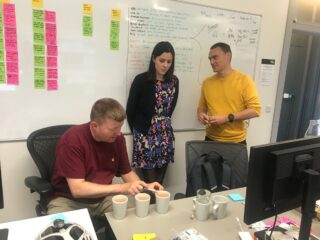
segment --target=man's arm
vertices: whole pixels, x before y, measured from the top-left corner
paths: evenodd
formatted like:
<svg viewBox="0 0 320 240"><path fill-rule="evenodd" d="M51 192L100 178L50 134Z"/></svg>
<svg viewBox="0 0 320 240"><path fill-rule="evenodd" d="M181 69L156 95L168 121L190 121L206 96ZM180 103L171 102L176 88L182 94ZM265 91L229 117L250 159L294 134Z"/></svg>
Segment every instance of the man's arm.
<svg viewBox="0 0 320 240"><path fill-rule="evenodd" d="M109 195L122 193L123 194L127 194L134 195L140 192L145 188L150 188L160 190L164 188L158 183L152 183L148 184L140 180L138 176L131 170L129 173L122 175L122 178L125 183L117 184L99 184L86 181L83 179L75 179L67 178L68 184L73 197L76 198L94 198L103 197Z"/></svg>
<svg viewBox="0 0 320 240"><path fill-rule="evenodd" d="M130 180L130 182L127 182L118 184L100 184L89 182L84 179L75 179L67 178L67 182L73 197L76 198L94 198L103 197L109 195L122 193L123 194L129 194L133 195L138 193L144 189L142 188L147 188L147 184L140 180L135 173L131 171L130 173L126 174L125 179Z"/></svg>
<svg viewBox="0 0 320 240"><path fill-rule="evenodd" d="M239 120L247 120L259 116L256 111L256 110L249 108L237 113L232 113L234 116L234 121ZM229 121L228 116L229 115L216 115L214 116L210 116L208 121L209 121L210 124L213 124L218 125L223 124Z"/></svg>

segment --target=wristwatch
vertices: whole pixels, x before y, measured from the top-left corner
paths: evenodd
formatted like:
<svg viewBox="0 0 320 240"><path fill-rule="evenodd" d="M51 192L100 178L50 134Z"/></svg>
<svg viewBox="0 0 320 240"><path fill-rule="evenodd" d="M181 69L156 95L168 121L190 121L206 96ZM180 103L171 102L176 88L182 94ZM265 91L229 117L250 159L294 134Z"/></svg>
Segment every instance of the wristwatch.
<svg viewBox="0 0 320 240"><path fill-rule="evenodd" d="M229 114L228 115L228 120L231 124L234 120L235 116L231 113Z"/></svg>

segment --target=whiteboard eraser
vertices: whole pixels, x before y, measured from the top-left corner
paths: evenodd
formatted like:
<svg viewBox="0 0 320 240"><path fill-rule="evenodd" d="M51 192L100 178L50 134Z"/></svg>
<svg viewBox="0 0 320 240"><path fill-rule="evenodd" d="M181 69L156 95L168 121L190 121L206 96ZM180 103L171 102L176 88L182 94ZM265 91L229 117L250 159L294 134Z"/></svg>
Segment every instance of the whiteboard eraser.
<svg viewBox="0 0 320 240"><path fill-rule="evenodd" d="M249 232L239 232L239 236L241 240L252 240L253 239L250 234Z"/></svg>

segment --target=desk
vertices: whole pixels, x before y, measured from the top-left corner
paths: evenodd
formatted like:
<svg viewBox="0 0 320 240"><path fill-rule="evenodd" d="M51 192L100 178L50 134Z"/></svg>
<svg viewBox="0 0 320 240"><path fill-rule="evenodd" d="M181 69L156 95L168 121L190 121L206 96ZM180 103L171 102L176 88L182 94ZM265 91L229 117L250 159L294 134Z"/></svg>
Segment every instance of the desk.
<svg viewBox="0 0 320 240"><path fill-rule="evenodd" d="M122 220L117 220L112 217L112 213L107 213L106 215L115 235L118 240L131 240L134 233L139 233L154 232L162 240L172 239L175 234L189 228L194 228L211 240L239 240L238 233L240 229L239 225L236 220L237 216L242 223L243 231L249 231L253 235L252 229L248 229L247 225L242 222L244 213L244 207L243 203L230 201L227 210L227 216L224 218L219 220L213 219L212 214L207 221L202 222L195 219L191 219L192 211L192 198L184 198L186 199L175 200L170 202L170 208L168 213L162 215L157 213L155 209L155 205L150 205L149 214L147 217L143 218L136 217L135 212L135 208L128 209L126 218ZM222 192L215 194L226 195L230 193L238 193L245 196L245 188L240 188ZM295 210L294 210L282 215L300 221L299 213ZM313 225L316 234L320 232L320 222L316 223L317 227Z"/></svg>
<svg viewBox="0 0 320 240"><path fill-rule="evenodd" d="M73 211L39 217L17 221L0 224L0 229L7 228L9 229L9 233L8 240L28 239L37 239L36 237L54 220L58 218L63 219L67 222L72 223L76 223L80 225L92 236L93 240L97 240L97 238L87 209L77 210Z"/></svg>

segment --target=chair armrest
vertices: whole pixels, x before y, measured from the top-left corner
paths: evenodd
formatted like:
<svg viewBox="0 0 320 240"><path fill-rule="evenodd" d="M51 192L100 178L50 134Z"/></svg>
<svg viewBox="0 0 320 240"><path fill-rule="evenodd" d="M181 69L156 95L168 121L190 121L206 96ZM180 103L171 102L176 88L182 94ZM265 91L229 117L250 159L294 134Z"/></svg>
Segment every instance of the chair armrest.
<svg viewBox="0 0 320 240"><path fill-rule="evenodd" d="M41 195L45 195L52 191L53 189L51 183L46 180L36 176L29 176L31 177L26 177L24 182L27 187L32 191L34 191L40 194Z"/></svg>

